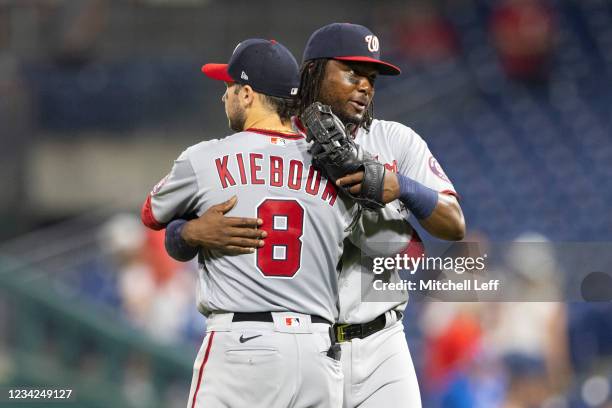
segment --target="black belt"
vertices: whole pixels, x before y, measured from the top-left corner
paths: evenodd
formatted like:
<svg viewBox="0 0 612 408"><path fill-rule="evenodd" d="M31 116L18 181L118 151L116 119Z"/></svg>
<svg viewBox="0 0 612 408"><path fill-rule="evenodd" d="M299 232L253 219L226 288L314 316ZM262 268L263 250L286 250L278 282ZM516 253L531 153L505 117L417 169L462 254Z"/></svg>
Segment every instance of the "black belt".
<svg viewBox="0 0 612 408"><path fill-rule="evenodd" d="M383 329L386 325L386 317L384 313L373 320L369 322L361 324L338 324L334 325L334 330L337 341L340 342L349 341L356 338L362 339L371 335ZM402 313L398 311L395 311L398 321L402 319Z"/></svg>
<svg viewBox="0 0 612 408"><path fill-rule="evenodd" d="M256 321L263 322L273 322L273 317L271 312L255 312L253 313L234 313L233 317L232 322ZM331 322L319 316L311 315L311 323L322 323L331 325Z"/></svg>

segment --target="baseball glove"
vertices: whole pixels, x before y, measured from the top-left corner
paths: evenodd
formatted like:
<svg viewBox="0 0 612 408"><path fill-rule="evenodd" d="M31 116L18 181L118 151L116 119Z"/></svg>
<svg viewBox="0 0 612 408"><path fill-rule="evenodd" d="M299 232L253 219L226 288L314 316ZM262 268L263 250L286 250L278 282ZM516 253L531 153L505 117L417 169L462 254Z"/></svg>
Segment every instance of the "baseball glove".
<svg viewBox="0 0 612 408"><path fill-rule="evenodd" d="M383 184L385 172L384 166L373 158L370 154L353 141L352 137L348 135L345 127L338 117L333 114L329 106L316 102L305 109L300 119L306 129L307 141L312 143L309 150L313 157L313 165L324 173L328 179L335 183L338 178L360 171L364 171L364 177L361 183L361 192L356 196L347 191L350 186L343 186L342 191L357 202L362 207L369 210L374 210L386 206L382 200L383 194Z"/></svg>

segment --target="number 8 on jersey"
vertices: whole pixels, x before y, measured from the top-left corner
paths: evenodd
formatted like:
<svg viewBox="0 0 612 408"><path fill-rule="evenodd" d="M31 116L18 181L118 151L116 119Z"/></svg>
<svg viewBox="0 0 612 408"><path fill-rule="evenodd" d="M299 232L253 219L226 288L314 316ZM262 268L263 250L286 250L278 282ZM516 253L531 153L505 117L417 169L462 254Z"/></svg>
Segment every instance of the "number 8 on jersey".
<svg viewBox="0 0 612 408"><path fill-rule="evenodd" d="M291 278L296 274L300 267L301 261L302 244L301 237L303 233L304 217L304 209L296 199L265 199L257 208L257 217L263 220L262 228L268 233L264 246L257 249L256 260L257 266L264 276L268 277Z"/></svg>

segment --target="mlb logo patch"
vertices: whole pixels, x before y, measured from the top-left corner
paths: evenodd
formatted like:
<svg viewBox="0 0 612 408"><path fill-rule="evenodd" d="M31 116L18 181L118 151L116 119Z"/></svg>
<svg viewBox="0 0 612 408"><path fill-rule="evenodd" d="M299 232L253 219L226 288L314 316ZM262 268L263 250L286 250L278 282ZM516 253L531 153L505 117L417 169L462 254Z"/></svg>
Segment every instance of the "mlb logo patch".
<svg viewBox="0 0 612 408"><path fill-rule="evenodd" d="M286 316L285 321L286 326L294 326L292 327L300 326L300 322L299 318L295 317L287 317Z"/></svg>
<svg viewBox="0 0 612 408"><path fill-rule="evenodd" d="M270 137L270 143L277 145L286 145L286 141L284 138L278 137Z"/></svg>

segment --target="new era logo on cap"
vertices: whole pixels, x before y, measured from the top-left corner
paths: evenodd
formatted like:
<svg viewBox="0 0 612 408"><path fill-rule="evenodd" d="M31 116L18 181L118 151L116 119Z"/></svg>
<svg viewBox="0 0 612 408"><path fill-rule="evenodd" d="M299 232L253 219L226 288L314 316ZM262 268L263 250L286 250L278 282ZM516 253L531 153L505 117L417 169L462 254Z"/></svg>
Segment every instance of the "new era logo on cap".
<svg viewBox="0 0 612 408"><path fill-rule="evenodd" d="M273 40L255 39L249 39L237 44L228 64L207 64L202 67L203 73L214 79L251 86L255 91L264 94L284 98L294 98L300 83L298 63L288 49L281 44Z"/></svg>

